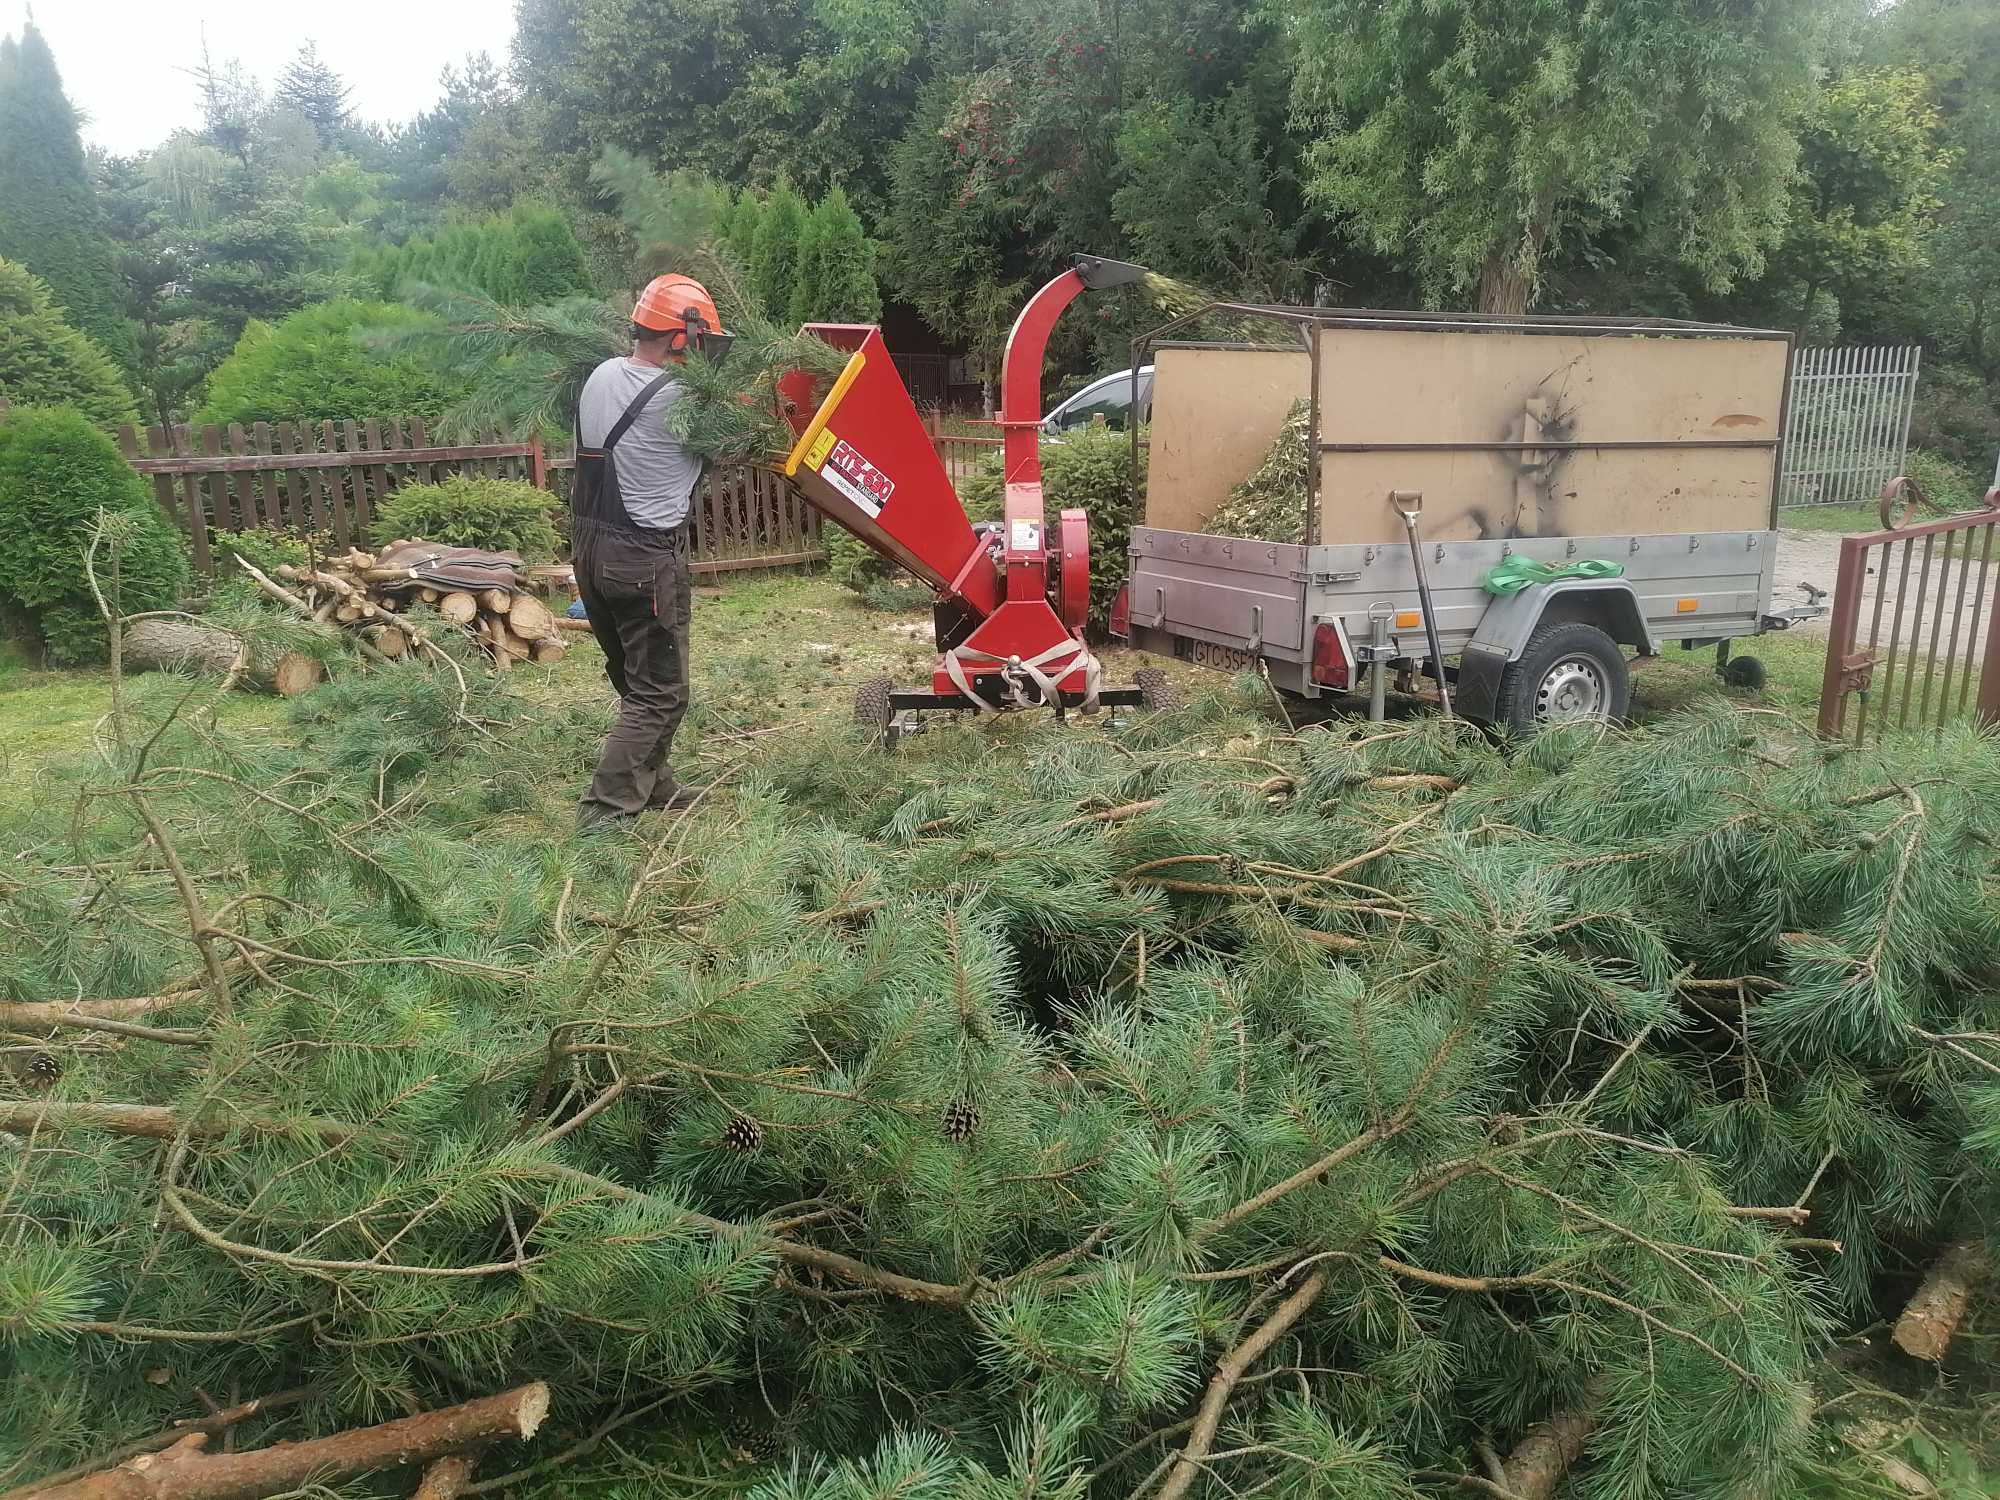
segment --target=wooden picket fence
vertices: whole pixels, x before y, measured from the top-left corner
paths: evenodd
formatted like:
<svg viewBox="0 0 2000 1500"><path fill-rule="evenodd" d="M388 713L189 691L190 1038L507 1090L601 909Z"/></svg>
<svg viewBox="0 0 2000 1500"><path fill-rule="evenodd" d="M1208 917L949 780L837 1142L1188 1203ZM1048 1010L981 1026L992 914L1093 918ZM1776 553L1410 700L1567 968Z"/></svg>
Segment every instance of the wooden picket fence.
<svg viewBox="0 0 2000 1500"><path fill-rule="evenodd" d="M567 454L546 454L540 442L433 443L420 419L372 419L305 423L119 428L118 442L130 465L150 482L159 504L188 535L194 564L204 576L214 571L212 532L258 528L330 537L336 549L366 543L381 499L399 485L466 473L528 481L566 498L573 461ZM824 559L819 518L783 477L767 469L732 465L713 468L691 514L690 563L696 573L794 566Z"/></svg>

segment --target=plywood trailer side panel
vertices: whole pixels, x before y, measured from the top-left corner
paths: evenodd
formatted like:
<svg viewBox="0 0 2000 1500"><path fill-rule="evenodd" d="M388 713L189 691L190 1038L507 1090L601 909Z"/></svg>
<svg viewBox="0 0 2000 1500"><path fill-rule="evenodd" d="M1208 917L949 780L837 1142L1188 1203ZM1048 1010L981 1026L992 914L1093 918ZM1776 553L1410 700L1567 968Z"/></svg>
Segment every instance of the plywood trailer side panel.
<svg viewBox="0 0 2000 1500"><path fill-rule="evenodd" d="M1403 533L1387 497L1397 488L1425 493L1425 535L1436 540L1758 529L1768 525L1789 355L1789 342L1779 338L1333 325L1317 328L1321 442L1321 542L1395 543Z"/></svg>
<svg viewBox="0 0 2000 1500"><path fill-rule="evenodd" d="M1277 437L1293 402L1310 394L1311 362L1303 350L1163 347L1155 352L1146 524L1169 530L1196 532L1260 462Z"/></svg>

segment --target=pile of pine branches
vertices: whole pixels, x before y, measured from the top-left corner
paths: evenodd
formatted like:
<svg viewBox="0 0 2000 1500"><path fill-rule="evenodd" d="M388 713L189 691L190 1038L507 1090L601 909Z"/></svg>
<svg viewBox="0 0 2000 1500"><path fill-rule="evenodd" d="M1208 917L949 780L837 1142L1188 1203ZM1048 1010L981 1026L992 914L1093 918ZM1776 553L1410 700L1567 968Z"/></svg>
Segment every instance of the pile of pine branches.
<svg viewBox="0 0 2000 1500"><path fill-rule="evenodd" d="M63 1494L272 1494L299 1484L297 1438L335 1443L322 1476L428 1462L439 1493L752 1489L769 1498L1248 1495L1379 1500L1464 1493L1680 1497L1781 1493L1814 1459L1809 1380L1832 1332L1893 1310L1941 1249L1972 1277L2000 1212L2000 743L1966 733L1861 752L1817 743L1778 717L1713 708L1639 735L1568 729L1503 752L1453 724L1286 733L1220 699L1109 731L1017 722L938 728L889 761L834 731L699 742L719 773L701 808L631 839L570 837L566 803L595 739L575 716L402 671L341 680L299 702L333 732L292 750L225 737L143 684L97 758L0 834L22 852L0 874L0 1301L0 1458L6 1483L83 1485ZM186 1444L228 1430L233 1455Z"/></svg>

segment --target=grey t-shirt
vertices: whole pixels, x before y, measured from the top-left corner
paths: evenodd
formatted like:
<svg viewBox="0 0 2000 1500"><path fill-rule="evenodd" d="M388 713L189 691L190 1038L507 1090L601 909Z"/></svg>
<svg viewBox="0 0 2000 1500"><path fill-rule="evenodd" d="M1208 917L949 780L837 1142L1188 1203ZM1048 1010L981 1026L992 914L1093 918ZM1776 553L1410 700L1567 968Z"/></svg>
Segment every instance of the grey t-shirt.
<svg viewBox="0 0 2000 1500"><path fill-rule="evenodd" d="M656 392L622 437L612 455L625 507L635 525L664 530L681 524L688 516L690 496L702 470L699 457L687 451L665 426L666 412L683 395L684 387L675 379ZM623 356L604 361L588 378L578 401L578 442L585 447L601 447L611 428L641 391L662 373L661 369Z"/></svg>

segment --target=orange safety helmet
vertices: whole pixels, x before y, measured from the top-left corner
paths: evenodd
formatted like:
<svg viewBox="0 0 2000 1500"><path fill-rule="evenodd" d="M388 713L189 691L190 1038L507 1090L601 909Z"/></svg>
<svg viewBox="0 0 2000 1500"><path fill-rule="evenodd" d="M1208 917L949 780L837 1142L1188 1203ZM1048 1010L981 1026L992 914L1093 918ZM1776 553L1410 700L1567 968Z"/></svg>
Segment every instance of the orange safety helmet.
<svg viewBox="0 0 2000 1500"><path fill-rule="evenodd" d="M734 338L723 331L720 316L712 296L702 284L687 275L672 273L654 278L640 294L630 317L634 326L669 335L669 351L675 353L697 350L718 359Z"/></svg>

